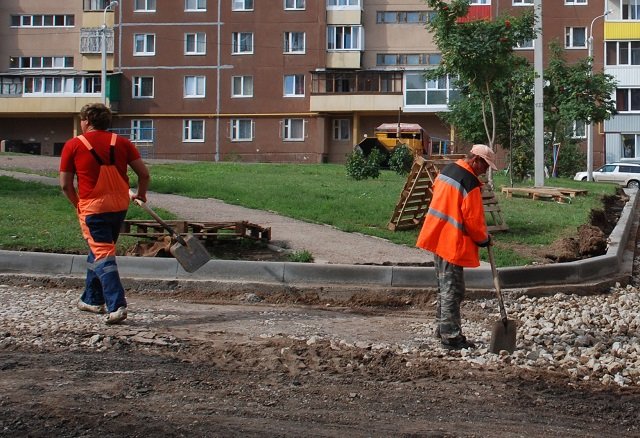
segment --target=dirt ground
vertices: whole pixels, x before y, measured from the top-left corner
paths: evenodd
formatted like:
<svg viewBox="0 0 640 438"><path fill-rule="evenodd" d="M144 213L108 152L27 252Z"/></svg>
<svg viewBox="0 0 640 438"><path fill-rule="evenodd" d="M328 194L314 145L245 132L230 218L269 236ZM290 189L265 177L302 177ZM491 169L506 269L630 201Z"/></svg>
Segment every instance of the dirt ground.
<svg viewBox="0 0 640 438"><path fill-rule="evenodd" d="M607 437L640 436L640 390L637 386L621 387L590 380L574 380L555 370L510 366L508 357L484 366L460 360L464 352L433 351L433 342L401 351L387 345L401 345L413 324L433 322L433 309L429 302L399 304L393 297L339 306L282 296L269 302L251 302L251 295L214 300L203 293L160 293L142 288L129 295L131 308L138 312L125 325L111 329L74 310L69 297L78 297L79 289L70 290L21 278L0 281L0 287L15 293L5 304L27 299L15 314L0 309L0 436L63 437L127 436L252 437L272 436L293 437L522 437ZM467 320L487 320L487 311L478 303L467 303L463 311ZM186 318L202 325L180 325ZM360 338L375 339L375 343L351 341ZM591 236L580 239L597 245ZM217 329L197 329L206 324ZM42 303L37 310L30 302Z"/></svg>

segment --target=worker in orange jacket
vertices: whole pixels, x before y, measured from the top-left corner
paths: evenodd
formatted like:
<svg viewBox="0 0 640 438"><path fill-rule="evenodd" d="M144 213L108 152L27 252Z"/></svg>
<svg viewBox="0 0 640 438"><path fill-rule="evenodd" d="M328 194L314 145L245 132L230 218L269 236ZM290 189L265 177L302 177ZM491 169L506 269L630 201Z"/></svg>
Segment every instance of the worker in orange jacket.
<svg viewBox="0 0 640 438"><path fill-rule="evenodd" d="M433 253L438 286L438 293L436 313L436 337L440 338L443 347L450 349L474 348L474 346L462 333L460 308L465 292L463 267L479 267L479 247L485 247L492 243L487 230L481 192L482 184L478 178L490 168L496 170L495 154L489 146L476 144L466 157L444 167L439 174L434 184L432 197L416 246Z"/></svg>

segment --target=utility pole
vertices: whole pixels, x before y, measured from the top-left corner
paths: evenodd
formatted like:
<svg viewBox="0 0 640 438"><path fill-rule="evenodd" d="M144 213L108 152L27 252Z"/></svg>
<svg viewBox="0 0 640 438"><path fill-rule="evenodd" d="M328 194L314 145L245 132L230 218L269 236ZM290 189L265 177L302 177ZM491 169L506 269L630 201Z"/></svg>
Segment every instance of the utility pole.
<svg viewBox="0 0 640 438"><path fill-rule="evenodd" d="M107 43L106 38L107 38L106 31L107 27L106 22L106 14L109 9L118 5L119 2L114 0L109 3L104 9L103 14L103 22L101 32L101 50L102 54L101 85L101 97L102 103L106 105L107 101L106 96L106 70L107 58L106 47Z"/></svg>
<svg viewBox="0 0 640 438"><path fill-rule="evenodd" d="M534 165L535 187L544 187L544 114L543 83L544 79L543 74L543 46L542 23L542 0L534 0L534 9L536 24L536 38L534 42L534 69L535 73L534 86Z"/></svg>

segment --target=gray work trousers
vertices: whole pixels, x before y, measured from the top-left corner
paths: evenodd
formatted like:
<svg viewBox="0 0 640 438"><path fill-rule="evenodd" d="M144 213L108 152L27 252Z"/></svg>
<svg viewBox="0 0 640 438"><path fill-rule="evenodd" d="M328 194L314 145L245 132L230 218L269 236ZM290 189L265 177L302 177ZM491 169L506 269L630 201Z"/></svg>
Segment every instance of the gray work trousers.
<svg viewBox="0 0 640 438"><path fill-rule="evenodd" d="M465 292L465 286L463 274L463 267L451 263L434 254L434 263L438 286L436 314L436 335L440 337L443 342L454 342L462 338L462 332L460 310L460 306L464 298Z"/></svg>

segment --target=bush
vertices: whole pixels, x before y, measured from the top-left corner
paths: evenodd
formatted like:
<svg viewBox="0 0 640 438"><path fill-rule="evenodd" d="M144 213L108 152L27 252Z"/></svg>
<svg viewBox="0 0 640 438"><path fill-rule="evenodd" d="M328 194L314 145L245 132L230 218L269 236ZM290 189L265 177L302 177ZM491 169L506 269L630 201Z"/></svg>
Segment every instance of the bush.
<svg viewBox="0 0 640 438"><path fill-rule="evenodd" d="M376 149L372 150L370 154L365 157L362 151L358 147L350 154L347 157L346 165L347 175L356 180L361 180L369 178L373 178L374 179L379 177L381 164L384 160L385 157Z"/></svg>
<svg viewBox="0 0 640 438"><path fill-rule="evenodd" d="M397 173L398 175L405 176L408 174L411 169L414 159L414 155L412 150L406 145L402 144L394 149L389 159L389 168Z"/></svg>

